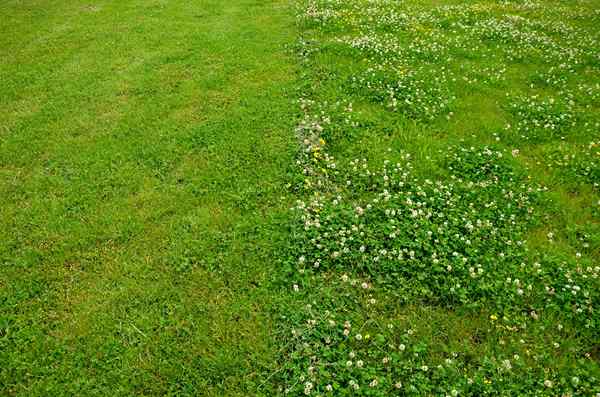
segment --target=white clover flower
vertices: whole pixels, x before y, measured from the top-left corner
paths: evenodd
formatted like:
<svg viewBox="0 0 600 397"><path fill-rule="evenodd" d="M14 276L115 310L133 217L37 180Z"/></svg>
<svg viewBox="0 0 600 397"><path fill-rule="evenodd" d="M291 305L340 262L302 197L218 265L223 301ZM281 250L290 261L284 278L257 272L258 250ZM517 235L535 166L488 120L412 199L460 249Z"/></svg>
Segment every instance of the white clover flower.
<svg viewBox="0 0 600 397"><path fill-rule="evenodd" d="M401 389L402 387L402 383L398 381L398 383L397 381L394 385L394 387L397 389Z"/></svg>
<svg viewBox="0 0 600 397"><path fill-rule="evenodd" d="M356 365L358 368L362 368L364 363L363 362L362 360L358 360L356 363Z"/></svg>
<svg viewBox="0 0 600 397"><path fill-rule="evenodd" d="M400 351L404 351L406 347L404 344L400 344L398 347Z"/></svg>
<svg viewBox="0 0 600 397"><path fill-rule="evenodd" d="M330 392L333 391L333 388L331 384L327 384L329 385L326 385L325 389Z"/></svg>
<svg viewBox="0 0 600 397"><path fill-rule="evenodd" d="M385 356L382 360L383 364L388 364L390 360L390 358L386 356L386 358Z"/></svg>
<svg viewBox="0 0 600 397"><path fill-rule="evenodd" d="M360 340L359 341L363 339L362 335L360 333L355 336L356 340Z"/></svg>
<svg viewBox="0 0 600 397"><path fill-rule="evenodd" d="M304 386L305 387L305 391L308 390L310 391L313 387L313 384L309 381L307 381Z"/></svg>
<svg viewBox="0 0 600 397"><path fill-rule="evenodd" d="M346 367L351 367L353 364L354 363L350 360L349 359L346 363Z"/></svg>
<svg viewBox="0 0 600 397"><path fill-rule="evenodd" d="M553 386L553 382L550 380L545 380L544 382L544 386L548 388L552 388Z"/></svg>
<svg viewBox="0 0 600 397"><path fill-rule="evenodd" d="M538 320L539 316L538 315L535 311L533 311L530 313L531 317L535 320Z"/></svg>
<svg viewBox="0 0 600 397"><path fill-rule="evenodd" d="M299 290L299 286L296 284L293 285L293 290L296 292L300 291Z"/></svg>
<svg viewBox="0 0 600 397"><path fill-rule="evenodd" d="M376 378L374 379L369 383L369 387L376 387L378 385L378 381Z"/></svg>

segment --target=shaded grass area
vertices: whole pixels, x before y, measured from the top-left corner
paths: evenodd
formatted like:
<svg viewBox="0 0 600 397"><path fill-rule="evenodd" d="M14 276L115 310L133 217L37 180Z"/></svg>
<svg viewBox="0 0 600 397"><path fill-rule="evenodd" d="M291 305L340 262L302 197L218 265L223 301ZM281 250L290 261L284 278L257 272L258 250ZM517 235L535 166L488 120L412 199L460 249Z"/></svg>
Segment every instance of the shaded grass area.
<svg viewBox="0 0 600 397"><path fill-rule="evenodd" d="M102 395L110 394L245 395L255 382L254 363L270 360L269 323L262 308L274 298L265 283L274 268L273 253L281 234L279 224L287 206L281 187L294 151L290 83L294 70L283 48L294 33L285 1L105 1L93 2L2 1L0 5L0 237L0 391L9 395Z"/></svg>

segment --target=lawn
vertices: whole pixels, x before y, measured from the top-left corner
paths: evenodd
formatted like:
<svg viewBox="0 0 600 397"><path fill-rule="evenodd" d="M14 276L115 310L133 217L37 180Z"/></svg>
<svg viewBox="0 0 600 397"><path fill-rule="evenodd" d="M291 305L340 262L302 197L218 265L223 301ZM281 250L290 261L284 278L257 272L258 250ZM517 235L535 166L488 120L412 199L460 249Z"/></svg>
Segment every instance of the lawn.
<svg viewBox="0 0 600 397"><path fill-rule="evenodd" d="M239 0L55 2L0 0L0 395L28 395L389 396L600 396L600 11L599 0Z"/></svg>
<svg viewBox="0 0 600 397"><path fill-rule="evenodd" d="M273 384L290 395L537 396L600 396L600 82L600 5L598 1L309 0L297 2L300 121L296 130L302 151L297 156L299 176L290 184L298 197L283 269L290 299L279 305L286 316L280 323L282 352Z"/></svg>
<svg viewBox="0 0 600 397"><path fill-rule="evenodd" d="M294 39L294 18L286 2L245 0L153 1L2 1L0 10L0 395L247 395L247 386L256 377L255 366L274 354L269 347L270 322L265 307L274 297L265 282L276 268L274 246L281 235L278 218L287 213L284 183L295 151L293 89L294 63L284 46Z"/></svg>

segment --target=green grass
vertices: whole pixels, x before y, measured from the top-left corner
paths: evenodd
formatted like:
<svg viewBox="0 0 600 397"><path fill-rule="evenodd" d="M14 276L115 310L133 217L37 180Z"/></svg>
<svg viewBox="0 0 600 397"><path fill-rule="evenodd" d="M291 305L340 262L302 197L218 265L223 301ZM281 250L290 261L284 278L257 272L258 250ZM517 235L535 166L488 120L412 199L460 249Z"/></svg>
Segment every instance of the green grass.
<svg viewBox="0 0 600 397"><path fill-rule="evenodd" d="M297 22L302 36L297 46L303 79L303 106L301 173L295 186L300 199L291 241L284 261L291 298L280 305L286 317L280 323L282 352L274 386L290 395L441 396L471 395L593 396L600 392L600 362L598 339L600 320L599 170L600 87L598 19L598 1L465 1L299 0Z"/></svg>
<svg viewBox="0 0 600 397"><path fill-rule="evenodd" d="M598 0L404 0L156 0L98 1L0 0L0 391L1 395L179 395L494 396L596 396L600 391L600 65Z"/></svg>
<svg viewBox="0 0 600 397"><path fill-rule="evenodd" d="M293 17L286 1L216 0L182 1L0 1L0 353L0 395L246 395L256 377L256 363L270 360L269 323L265 308L274 298L266 282L275 268L274 242L282 235L278 220L288 209L282 186L294 152L292 86L295 67L284 47L294 39Z"/></svg>

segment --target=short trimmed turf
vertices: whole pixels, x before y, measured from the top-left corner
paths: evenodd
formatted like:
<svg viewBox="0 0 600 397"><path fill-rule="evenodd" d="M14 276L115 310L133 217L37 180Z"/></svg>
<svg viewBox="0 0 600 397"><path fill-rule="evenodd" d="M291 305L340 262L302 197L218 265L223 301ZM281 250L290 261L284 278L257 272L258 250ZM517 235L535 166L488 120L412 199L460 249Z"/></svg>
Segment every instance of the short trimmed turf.
<svg viewBox="0 0 600 397"><path fill-rule="evenodd" d="M264 284L274 267L274 241L281 237L277 219L289 206L281 199L283 182L294 152L293 124L294 107L289 93L295 68L284 46L294 38L293 16L286 1L227 0L163 1L4 1L0 1L0 366L0 395L247 395L256 380L255 363L269 360L269 323L263 307L274 297Z"/></svg>

